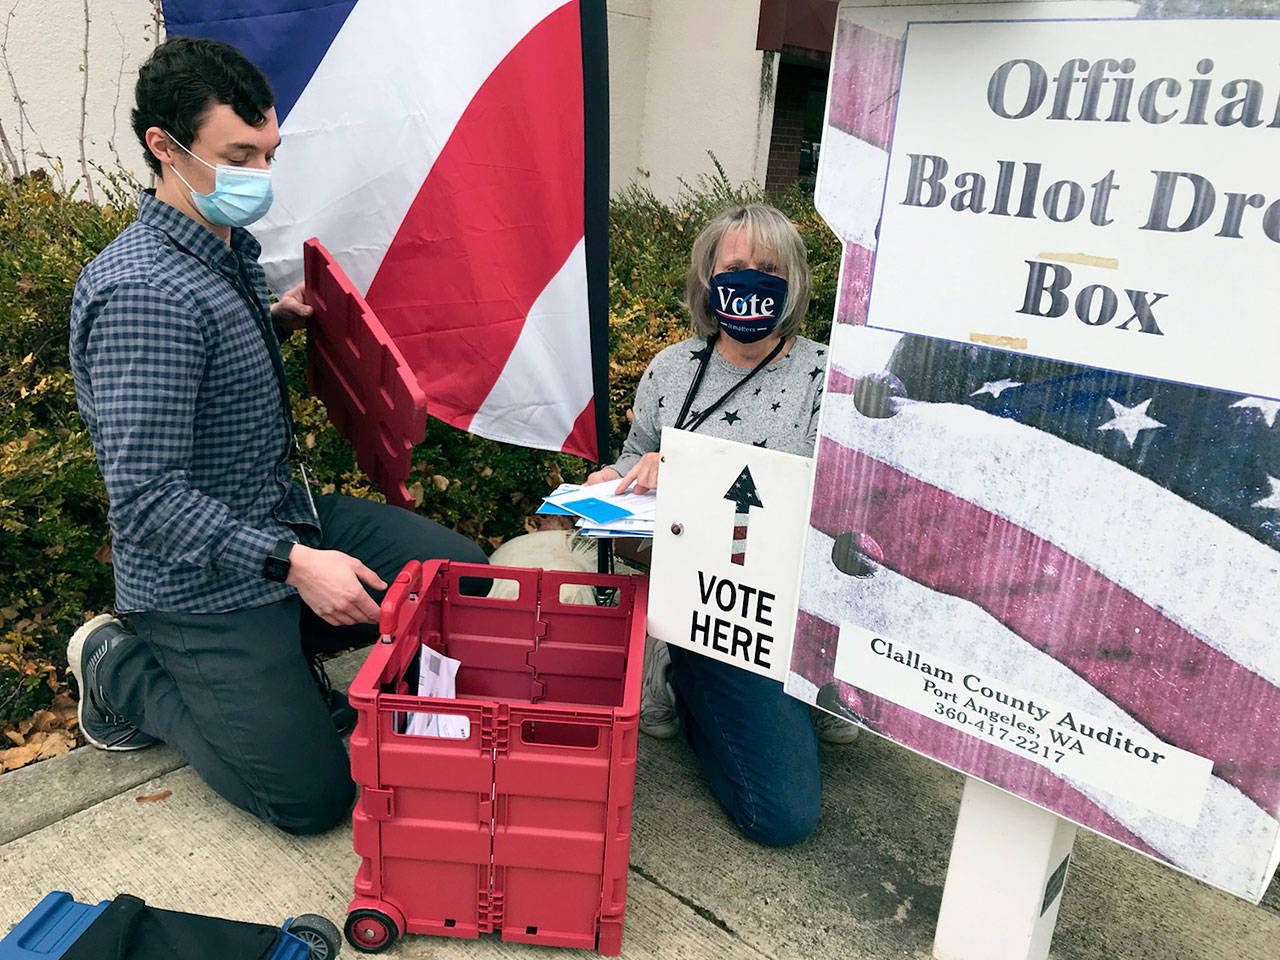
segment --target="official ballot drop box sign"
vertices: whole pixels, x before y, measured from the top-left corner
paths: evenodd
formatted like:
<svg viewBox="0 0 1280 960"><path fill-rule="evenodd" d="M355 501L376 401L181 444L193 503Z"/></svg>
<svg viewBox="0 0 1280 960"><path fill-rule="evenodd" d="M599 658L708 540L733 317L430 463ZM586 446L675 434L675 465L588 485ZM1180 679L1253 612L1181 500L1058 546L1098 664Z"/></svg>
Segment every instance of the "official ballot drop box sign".
<svg viewBox="0 0 1280 960"><path fill-rule="evenodd" d="M798 570L810 500L812 461L806 458L669 428L663 430L647 631L656 638L746 670L782 681L788 669L795 619Z"/></svg>
<svg viewBox="0 0 1280 960"><path fill-rule="evenodd" d="M845 243L787 692L812 700L833 695L871 730L1226 890L1259 901L1280 857L1280 397L1276 364L1280 189L1273 140L1280 125L1280 20L901 22L845 5L839 12L816 206ZM845 203L857 161L883 171L883 209ZM942 7L910 13L915 21L944 19Z"/></svg>

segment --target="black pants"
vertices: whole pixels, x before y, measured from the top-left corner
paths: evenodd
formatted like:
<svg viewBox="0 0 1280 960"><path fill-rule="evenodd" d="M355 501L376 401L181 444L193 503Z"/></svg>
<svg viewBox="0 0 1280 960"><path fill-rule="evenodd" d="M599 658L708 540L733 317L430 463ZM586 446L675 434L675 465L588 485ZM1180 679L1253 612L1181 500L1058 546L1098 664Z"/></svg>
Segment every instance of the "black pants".
<svg viewBox="0 0 1280 960"><path fill-rule="evenodd" d="M113 657L110 674L101 678L110 704L147 733L169 743L224 799L294 834L327 831L345 817L355 796L347 756L306 664L305 653L372 642L378 632L373 624L332 629L294 598L231 613L197 614L152 611L130 615L138 641L124 645ZM446 559L484 563L484 554L474 542L437 524L399 508L343 496L326 496L316 500L323 530L320 548L340 550L358 558L389 583L409 559Z"/></svg>

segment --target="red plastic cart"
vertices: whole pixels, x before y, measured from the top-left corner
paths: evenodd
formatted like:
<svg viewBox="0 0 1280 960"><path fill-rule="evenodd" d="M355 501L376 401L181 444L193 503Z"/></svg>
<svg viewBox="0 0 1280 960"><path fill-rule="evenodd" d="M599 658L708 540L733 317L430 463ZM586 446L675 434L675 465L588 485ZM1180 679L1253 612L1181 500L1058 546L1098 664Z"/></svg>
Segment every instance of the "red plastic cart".
<svg viewBox="0 0 1280 960"><path fill-rule="evenodd" d="M355 850L362 858L345 929L350 944L365 952L380 952L405 933L468 937L499 930L504 940L586 948L612 955L620 953L629 855L647 588L643 578L521 569L434 561L407 565L385 596L380 619L381 637L350 688L349 699L360 715L351 740L352 772L362 791L353 815ZM417 663L423 644L460 661L456 700L417 697ZM412 713L460 715L469 721L469 734L460 740L408 734ZM520 587L515 600L465 596L458 591L462 577L514 579ZM565 603L561 597L582 583L613 600L611 605Z"/></svg>

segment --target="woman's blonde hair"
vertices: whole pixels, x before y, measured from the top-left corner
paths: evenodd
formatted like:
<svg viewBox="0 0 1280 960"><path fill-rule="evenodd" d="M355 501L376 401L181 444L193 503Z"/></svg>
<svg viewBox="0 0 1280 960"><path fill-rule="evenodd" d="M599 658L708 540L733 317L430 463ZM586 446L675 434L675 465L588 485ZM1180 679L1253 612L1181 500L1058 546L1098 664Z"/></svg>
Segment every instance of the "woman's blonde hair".
<svg viewBox="0 0 1280 960"><path fill-rule="evenodd" d="M786 303L776 328L779 335L784 340L797 332L808 308L811 292L811 277L804 244L796 228L786 215L769 204L733 205L723 210L700 232L692 247L690 264L686 278L686 307L690 313L693 332L699 336L708 336L720 328L709 306L708 299L711 279L719 246L725 235L734 230L744 230L753 251L766 250L776 258L778 268L788 285Z"/></svg>

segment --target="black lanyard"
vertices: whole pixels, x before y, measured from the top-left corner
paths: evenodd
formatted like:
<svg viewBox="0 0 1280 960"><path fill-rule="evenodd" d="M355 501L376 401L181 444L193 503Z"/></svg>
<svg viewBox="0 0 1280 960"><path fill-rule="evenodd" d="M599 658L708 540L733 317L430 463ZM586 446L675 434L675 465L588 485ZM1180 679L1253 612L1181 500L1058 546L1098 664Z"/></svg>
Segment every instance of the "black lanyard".
<svg viewBox="0 0 1280 960"><path fill-rule="evenodd" d="M261 303L253 292L248 280L237 264L236 276L232 280L233 285L249 307L262 337L270 359L280 392L289 440L292 445L295 435L295 431L288 394L287 380L278 343L271 326L270 312L263 313Z"/></svg>
<svg viewBox="0 0 1280 960"><path fill-rule="evenodd" d="M762 360L745 376L731 387L687 424L685 423L691 404L699 389L707 369L719 335L718 331L708 337L706 346L697 371L674 425L675 429L688 429L691 433L704 423L709 416L723 405L733 394L750 380L762 369L774 360L783 348L785 341L780 340L769 354Z"/></svg>

